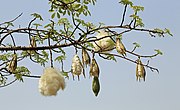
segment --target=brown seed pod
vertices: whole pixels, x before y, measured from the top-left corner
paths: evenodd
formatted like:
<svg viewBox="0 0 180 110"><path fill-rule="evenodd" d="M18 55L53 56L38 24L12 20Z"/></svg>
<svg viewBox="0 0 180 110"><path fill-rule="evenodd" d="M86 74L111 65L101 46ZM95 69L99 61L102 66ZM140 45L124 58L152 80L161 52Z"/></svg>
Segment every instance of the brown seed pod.
<svg viewBox="0 0 180 110"><path fill-rule="evenodd" d="M31 39L31 43L29 44L33 47L36 47L36 42L35 37L32 37Z"/></svg>
<svg viewBox="0 0 180 110"><path fill-rule="evenodd" d="M116 49L118 53L124 55L122 56L126 56L126 49L120 39L121 38L116 38Z"/></svg>
<svg viewBox="0 0 180 110"><path fill-rule="evenodd" d="M15 69L16 71L17 65L17 54L13 54L13 56L12 60L8 63L8 68L7 66L8 71L14 73Z"/></svg>
<svg viewBox="0 0 180 110"><path fill-rule="evenodd" d="M90 60L91 60L89 55L87 51L84 49L82 49L82 60L83 66L86 66L87 68L87 65L90 65Z"/></svg>
<svg viewBox="0 0 180 110"><path fill-rule="evenodd" d="M94 77L92 83L92 89L96 97L97 97L100 90L100 85L98 77Z"/></svg>
<svg viewBox="0 0 180 110"><path fill-rule="evenodd" d="M93 57L91 62L90 69L90 76L99 77L99 73L100 73L98 64L97 63L95 59Z"/></svg>
<svg viewBox="0 0 180 110"><path fill-rule="evenodd" d="M32 37L31 40L29 47L36 47L37 46L36 43L35 37ZM35 50L28 50L27 52L32 55L33 54L35 54Z"/></svg>
<svg viewBox="0 0 180 110"><path fill-rule="evenodd" d="M146 72L144 67L140 59L137 60L136 73L136 80L139 81L140 81L141 78L145 81Z"/></svg>
<svg viewBox="0 0 180 110"><path fill-rule="evenodd" d="M74 79L74 75L77 75L78 76L78 80L79 80L79 76L83 71L84 78L85 76L84 69L79 57L77 54L75 54L72 60L72 62L71 71L73 75L73 79Z"/></svg>

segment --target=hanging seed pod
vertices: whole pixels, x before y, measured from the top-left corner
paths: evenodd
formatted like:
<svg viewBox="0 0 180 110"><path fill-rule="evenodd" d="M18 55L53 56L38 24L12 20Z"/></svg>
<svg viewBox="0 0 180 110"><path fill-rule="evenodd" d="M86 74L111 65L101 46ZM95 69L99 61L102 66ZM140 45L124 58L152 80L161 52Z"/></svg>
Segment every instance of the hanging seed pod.
<svg viewBox="0 0 180 110"><path fill-rule="evenodd" d="M63 73L51 67L48 68L46 68L45 67L44 72L40 78L39 81L39 91L42 95L46 96L50 96L55 95L57 94L58 90L62 89L63 91L65 88L65 80L62 74Z"/></svg>
<svg viewBox="0 0 180 110"><path fill-rule="evenodd" d="M92 89L96 97L97 97L100 90L100 85L98 77L94 77L93 80L92 85Z"/></svg>
<svg viewBox="0 0 180 110"><path fill-rule="evenodd" d="M107 52L113 49L115 45L112 39L109 37L107 36L111 36L110 35L109 33L104 31L105 30L101 30L97 32L99 33L96 35L97 40L98 39L99 39L103 37L107 37L105 38L104 38L100 40L94 42L93 44L95 51L101 51L99 50L103 51L106 51Z"/></svg>
<svg viewBox="0 0 180 110"><path fill-rule="evenodd" d="M82 51L82 60L83 66L86 66L87 68L87 65L90 65L90 60L91 60L89 55L87 51L83 48Z"/></svg>
<svg viewBox="0 0 180 110"><path fill-rule="evenodd" d="M12 60L8 63L8 68L7 66L8 71L14 73L15 69L16 71L17 65L17 54L13 54L13 56Z"/></svg>
<svg viewBox="0 0 180 110"><path fill-rule="evenodd" d="M72 60L72 62L71 71L73 75L73 79L74 79L74 75L77 75L78 76L78 80L79 80L79 76L83 71L84 78L85 76L84 69L79 57L77 56L79 55L75 54Z"/></svg>
<svg viewBox="0 0 180 110"><path fill-rule="evenodd" d="M36 42L35 37L32 37L31 39L31 43L29 44L33 47L36 47Z"/></svg>
<svg viewBox="0 0 180 110"><path fill-rule="evenodd" d="M124 55L122 56L126 56L126 49L120 39L120 38L117 37L116 40L116 49L118 53Z"/></svg>
<svg viewBox="0 0 180 110"><path fill-rule="evenodd" d="M139 81L140 81L141 78L145 81L146 72L144 66L143 67L142 63L140 59L137 60L136 73L136 80Z"/></svg>
<svg viewBox="0 0 180 110"><path fill-rule="evenodd" d="M99 67L95 59L93 57L91 62L90 69L90 76L99 77Z"/></svg>
<svg viewBox="0 0 180 110"><path fill-rule="evenodd" d="M31 40L29 48L30 47L36 47L37 46L36 43L35 37L32 37ZM30 53L28 54L35 54L35 50L30 50L26 52Z"/></svg>

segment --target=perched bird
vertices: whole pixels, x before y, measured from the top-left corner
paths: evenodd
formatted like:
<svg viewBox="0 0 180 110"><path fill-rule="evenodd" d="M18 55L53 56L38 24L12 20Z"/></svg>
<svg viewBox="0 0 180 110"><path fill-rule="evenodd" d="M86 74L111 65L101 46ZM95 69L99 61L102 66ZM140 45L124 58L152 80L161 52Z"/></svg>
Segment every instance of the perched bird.
<svg viewBox="0 0 180 110"><path fill-rule="evenodd" d="M98 32L96 36L97 39L101 39L96 41L93 43L93 44L95 51L107 52L113 49L115 45L114 41L110 38L110 34L109 33L104 31L105 30L102 30L98 31ZM103 38L104 37L106 38Z"/></svg>
<svg viewBox="0 0 180 110"><path fill-rule="evenodd" d="M71 70L73 77L74 80L74 75L77 75L78 76L78 80L79 80L79 76L83 71L84 78L85 76L84 69L79 57L77 54L75 54L72 60Z"/></svg>
<svg viewBox="0 0 180 110"><path fill-rule="evenodd" d="M46 69L45 67L44 72L41 76L39 80L39 91L42 95L47 96L51 96L55 95L54 96L56 95L58 90L60 89L64 90L65 88L65 80L61 72L56 69L55 69L51 67L47 68Z"/></svg>
<svg viewBox="0 0 180 110"><path fill-rule="evenodd" d="M141 78L145 81L146 72L144 67L140 59L140 57L137 61L136 72L136 80L139 81L140 81Z"/></svg>
<svg viewBox="0 0 180 110"><path fill-rule="evenodd" d="M122 56L126 56L126 49L120 39L120 38L117 37L116 40L116 49L118 53L124 55Z"/></svg>

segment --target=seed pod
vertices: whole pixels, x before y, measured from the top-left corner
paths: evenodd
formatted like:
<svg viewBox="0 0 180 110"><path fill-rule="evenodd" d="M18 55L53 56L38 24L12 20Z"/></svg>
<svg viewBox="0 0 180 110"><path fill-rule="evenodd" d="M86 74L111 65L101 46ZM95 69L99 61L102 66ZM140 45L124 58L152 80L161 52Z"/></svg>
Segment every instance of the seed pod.
<svg viewBox="0 0 180 110"><path fill-rule="evenodd" d="M122 56L126 56L126 49L120 39L121 38L116 38L116 49L118 53L124 55Z"/></svg>
<svg viewBox="0 0 180 110"><path fill-rule="evenodd" d="M31 40L29 48L30 47L36 47L37 46L36 43L35 37L32 37ZM33 54L35 54L35 50L28 50L27 52L32 55Z"/></svg>
<svg viewBox="0 0 180 110"><path fill-rule="evenodd" d="M93 80L92 85L92 89L96 97L97 97L100 90L100 85L98 77L94 77Z"/></svg>
<svg viewBox="0 0 180 110"><path fill-rule="evenodd" d="M33 47L36 47L36 42L35 37L32 37L31 39L31 43L29 44Z"/></svg>
<svg viewBox="0 0 180 110"><path fill-rule="evenodd" d="M136 80L139 81L140 81L141 78L145 81L146 72L144 67L140 59L137 60L136 73Z"/></svg>
<svg viewBox="0 0 180 110"><path fill-rule="evenodd" d="M83 66L86 66L87 68L87 65L90 65L90 60L91 60L89 55L87 51L84 49L82 49L82 60Z"/></svg>
<svg viewBox="0 0 180 110"><path fill-rule="evenodd" d="M83 71L84 78L85 76L84 69L79 57L77 56L79 55L75 54L72 60L71 73L72 71L73 78L74 80L74 75L77 75L78 76L78 80L79 80L79 76Z"/></svg>
<svg viewBox="0 0 180 110"><path fill-rule="evenodd" d="M109 36L111 35L103 30L101 30L97 32L99 33L96 35L97 40L98 39L99 39L103 37L107 37L105 38L104 38L100 40L94 42L93 44L95 51L103 51L101 52L107 51L105 52L112 50L113 49L115 45L112 39L109 37L107 36Z"/></svg>
<svg viewBox="0 0 180 110"><path fill-rule="evenodd" d="M95 59L93 57L91 62L90 69L90 76L99 77L99 67Z"/></svg>
<svg viewBox="0 0 180 110"><path fill-rule="evenodd" d="M50 68L46 68L45 67L44 72L40 78L39 81L39 91L42 95L46 96L50 96L55 95L57 94L58 90L62 89L63 91L65 88L65 80L62 74L63 73L53 68L49 67Z"/></svg>
<svg viewBox="0 0 180 110"><path fill-rule="evenodd" d="M8 71L14 73L15 69L16 71L17 65L17 54L13 54L13 56L12 60L8 63L8 68L7 66Z"/></svg>

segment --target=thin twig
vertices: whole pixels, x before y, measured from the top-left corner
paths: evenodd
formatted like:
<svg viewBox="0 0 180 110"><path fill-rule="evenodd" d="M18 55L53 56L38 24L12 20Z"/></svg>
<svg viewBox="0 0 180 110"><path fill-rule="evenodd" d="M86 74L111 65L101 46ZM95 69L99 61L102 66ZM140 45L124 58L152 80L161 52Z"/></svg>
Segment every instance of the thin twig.
<svg viewBox="0 0 180 110"><path fill-rule="evenodd" d="M0 86L0 88L2 88L8 86L12 84L16 81L18 80L16 79L4 85Z"/></svg>
<svg viewBox="0 0 180 110"><path fill-rule="evenodd" d="M124 8L124 10L121 23L120 26L122 26L124 22L126 13L127 7L129 5L126 4Z"/></svg>
<svg viewBox="0 0 180 110"><path fill-rule="evenodd" d="M0 24L1 25L8 23L13 22L19 18L21 16L22 16L23 13L20 14L15 18L11 20Z"/></svg>

